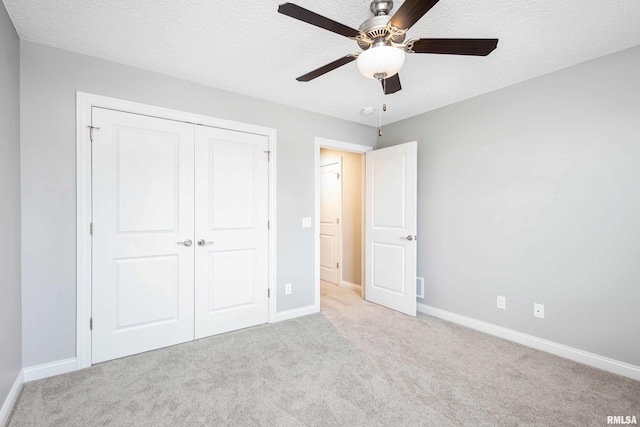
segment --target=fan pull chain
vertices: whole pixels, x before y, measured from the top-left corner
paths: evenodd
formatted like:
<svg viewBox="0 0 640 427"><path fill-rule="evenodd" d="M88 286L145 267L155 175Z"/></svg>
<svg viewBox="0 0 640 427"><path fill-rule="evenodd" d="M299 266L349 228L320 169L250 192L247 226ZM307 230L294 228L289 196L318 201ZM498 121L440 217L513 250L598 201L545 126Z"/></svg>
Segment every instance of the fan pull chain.
<svg viewBox="0 0 640 427"><path fill-rule="evenodd" d="M380 138L382 135L382 112L386 112L387 108L387 106L385 102L386 90L386 79L382 79L381 81L382 81L383 90L381 98L382 98L382 107L379 111L379 123L378 134Z"/></svg>
<svg viewBox="0 0 640 427"><path fill-rule="evenodd" d="M386 92L386 79L382 79L383 92L382 93L382 107L379 111L379 123L378 134L380 138L382 135L382 112L387 110L386 109L386 103L384 103L385 96Z"/></svg>

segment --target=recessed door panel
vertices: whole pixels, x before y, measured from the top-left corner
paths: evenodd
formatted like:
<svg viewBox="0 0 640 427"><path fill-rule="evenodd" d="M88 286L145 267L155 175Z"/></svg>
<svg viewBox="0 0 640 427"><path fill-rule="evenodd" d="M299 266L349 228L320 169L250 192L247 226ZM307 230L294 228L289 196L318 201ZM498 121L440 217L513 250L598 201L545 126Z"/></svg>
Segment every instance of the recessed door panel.
<svg viewBox="0 0 640 427"><path fill-rule="evenodd" d="M180 143L180 134L157 132L141 129L121 127L115 129L117 157L116 169L117 177L117 196L118 228L119 232L176 232L178 207Z"/></svg>
<svg viewBox="0 0 640 427"><path fill-rule="evenodd" d="M406 229L405 198L406 189L405 187L406 161L404 152L372 160L373 208L373 227L377 228L396 229Z"/></svg>
<svg viewBox="0 0 640 427"><path fill-rule="evenodd" d="M210 159L209 164L210 190L211 230L250 229L255 228L255 211L256 171L257 153L254 145L250 144L213 139L209 139ZM264 157L264 152L259 154Z"/></svg>
<svg viewBox="0 0 640 427"><path fill-rule="evenodd" d="M115 260L116 268L117 316L117 331L133 327L152 326L160 322L174 321L178 320L178 300L179 288L178 257L174 256L146 257L127 259Z"/></svg>
<svg viewBox="0 0 640 427"><path fill-rule="evenodd" d="M336 165L326 165L321 167L320 180L320 223L334 225L337 217L336 194L336 185L339 184L339 178L338 173L333 170L338 168Z"/></svg>
<svg viewBox="0 0 640 427"><path fill-rule="evenodd" d="M93 203L92 364L175 344L193 339L193 313L194 247L177 243L193 239L194 221L193 176L193 125L98 108L92 108L93 125L100 128L94 135L92 146Z"/></svg>
<svg viewBox="0 0 640 427"><path fill-rule="evenodd" d="M320 268L327 268L331 269L334 268L335 261L334 250L334 235L326 235L320 234Z"/></svg>
<svg viewBox="0 0 640 427"><path fill-rule="evenodd" d="M406 285L404 269L406 252L404 245L394 245L377 242L373 244L373 264L374 262L372 283L375 288L384 292L390 292L401 296L405 294Z"/></svg>
<svg viewBox="0 0 640 427"><path fill-rule="evenodd" d="M256 262L256 249L215 252L209 254L210 262L209 301L209 313L222 310L233 309L255 304L258 283L255 276Z"/></svg>

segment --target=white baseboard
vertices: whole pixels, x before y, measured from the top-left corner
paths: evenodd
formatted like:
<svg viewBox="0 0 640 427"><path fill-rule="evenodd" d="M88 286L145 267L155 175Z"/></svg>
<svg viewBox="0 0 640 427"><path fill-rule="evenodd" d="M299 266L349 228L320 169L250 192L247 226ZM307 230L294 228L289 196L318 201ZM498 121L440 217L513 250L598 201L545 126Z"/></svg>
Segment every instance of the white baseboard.
<svg viewBox="0 0 640 427"><path fill-rule="evenodd" d="M319 311L315 305L310 305L303 307L299 308L276 313L275 318L269 323L274 323L295 318L307 315L316 313Z"/></svg>
<svg viewBox="0 0 640 427"><path fill-rule="evenodd" d="M28 382L70 372L77 370L76 357L62 360L24 368L24 382Z"/></svg>
<svg viewBox="0 0 640 427"><path fill-rule="evenodd" d="M361 286L347 281L342 280L340 287L352 290L358 292L362 291L361 290Z"/></svg>
<svg viewBox="0 0 640 427"><path fill-rule="evenodd" d="M4 402L0 408L0 426L4 426L7 425L10 416L20 394L20 392L24 383L24 374L22 370L21 370L18 375Z"/></svg>
<svg viewBox="0 0 640 427"><path fill-rule="evenodd" d="M564 345L481 321L444 310L423 304L417 302L417 311L426 314L474 329L530 347L572 360L577 362L640 381L640 367Z"/></svg>

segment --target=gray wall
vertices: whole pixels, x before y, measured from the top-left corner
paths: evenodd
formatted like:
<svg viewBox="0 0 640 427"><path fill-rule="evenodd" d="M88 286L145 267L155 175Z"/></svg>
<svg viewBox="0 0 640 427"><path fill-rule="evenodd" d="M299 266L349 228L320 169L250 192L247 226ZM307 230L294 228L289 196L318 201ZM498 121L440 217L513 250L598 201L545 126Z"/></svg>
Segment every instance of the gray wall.
<svg viewBox="0 0 640 427"><path fill-rule="evenodd" d="M76 206L75 107L76 91L80 91L273 128L277 129L277 310L282 311L314 304L314 245L313 230L301 228L301 218L314 214L314 137L321 137L369 145L375 144L375 129L325 116L207 87L162 75L23 41L21 45L21 94L23 245L23 363L28 366L75 357L76 310L75 213ZM293 283L294 294L284 295L284 283Z"/></svg>
<svg viewBox="0 0 640 427"><path fill-rule="evenodd" d="M20 158L19 113L20 108L19 91L19 39L3 5L0 1L0 219L0 227L2 238L0 246L0 408L4 402L22 367L21 354L22 343L21 330L20 254Z"/></svg>
<svg viewBox="0 0 640 427"><path fill-rule="evenodd" d="M640 365L640 309L640 139L640 47L636 47L384 127L380 147L417 139L419 146L418 275L425 277L425 299L422 303L636 365ZM546 319L533 318L533 302L545 304ZM507 311L496 309L496 295L507 297Z"/></svg>

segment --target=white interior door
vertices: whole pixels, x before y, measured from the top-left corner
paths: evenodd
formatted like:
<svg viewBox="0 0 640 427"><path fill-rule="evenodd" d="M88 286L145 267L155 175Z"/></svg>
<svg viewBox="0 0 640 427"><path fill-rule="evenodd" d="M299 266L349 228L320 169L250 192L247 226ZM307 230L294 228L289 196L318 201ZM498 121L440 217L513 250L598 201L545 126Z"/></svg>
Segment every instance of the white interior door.
<svg viewBox="0 0 640 427"><path fill-rule="evenodd" d="M416 261L417 249L416 238L417 196L417 142L410 142L366 153L366 247L365 298L370 301L413 316L416 316Z"/></svg>
<svg viewBox="0 0 640 427"><path fill-rule="evenodd" d="M268 322L268 138L264 136L201 126L196 126L195 141L195 185L196 191L195 242L195 337L199 338Z"/></svg>
<svg viewBox="0 0 640 427"><path fill-rule="evenodd" d="M95 133L92 145L93 202L92 362L96 363L187 341L193 339L194 312L193 308L194 248L190 243L194 238L193 125L104 109L92 108L92 124L101 129Z"/></svg>
<svg viewBox="0 0 640 427"><path fill-rule="evenodd" d="M340 269L342 244L341 239L342 193L342 163L340 158L327 162L320 167L320 278L325 281L339 285L341 284L341 278Z"/></svg>

